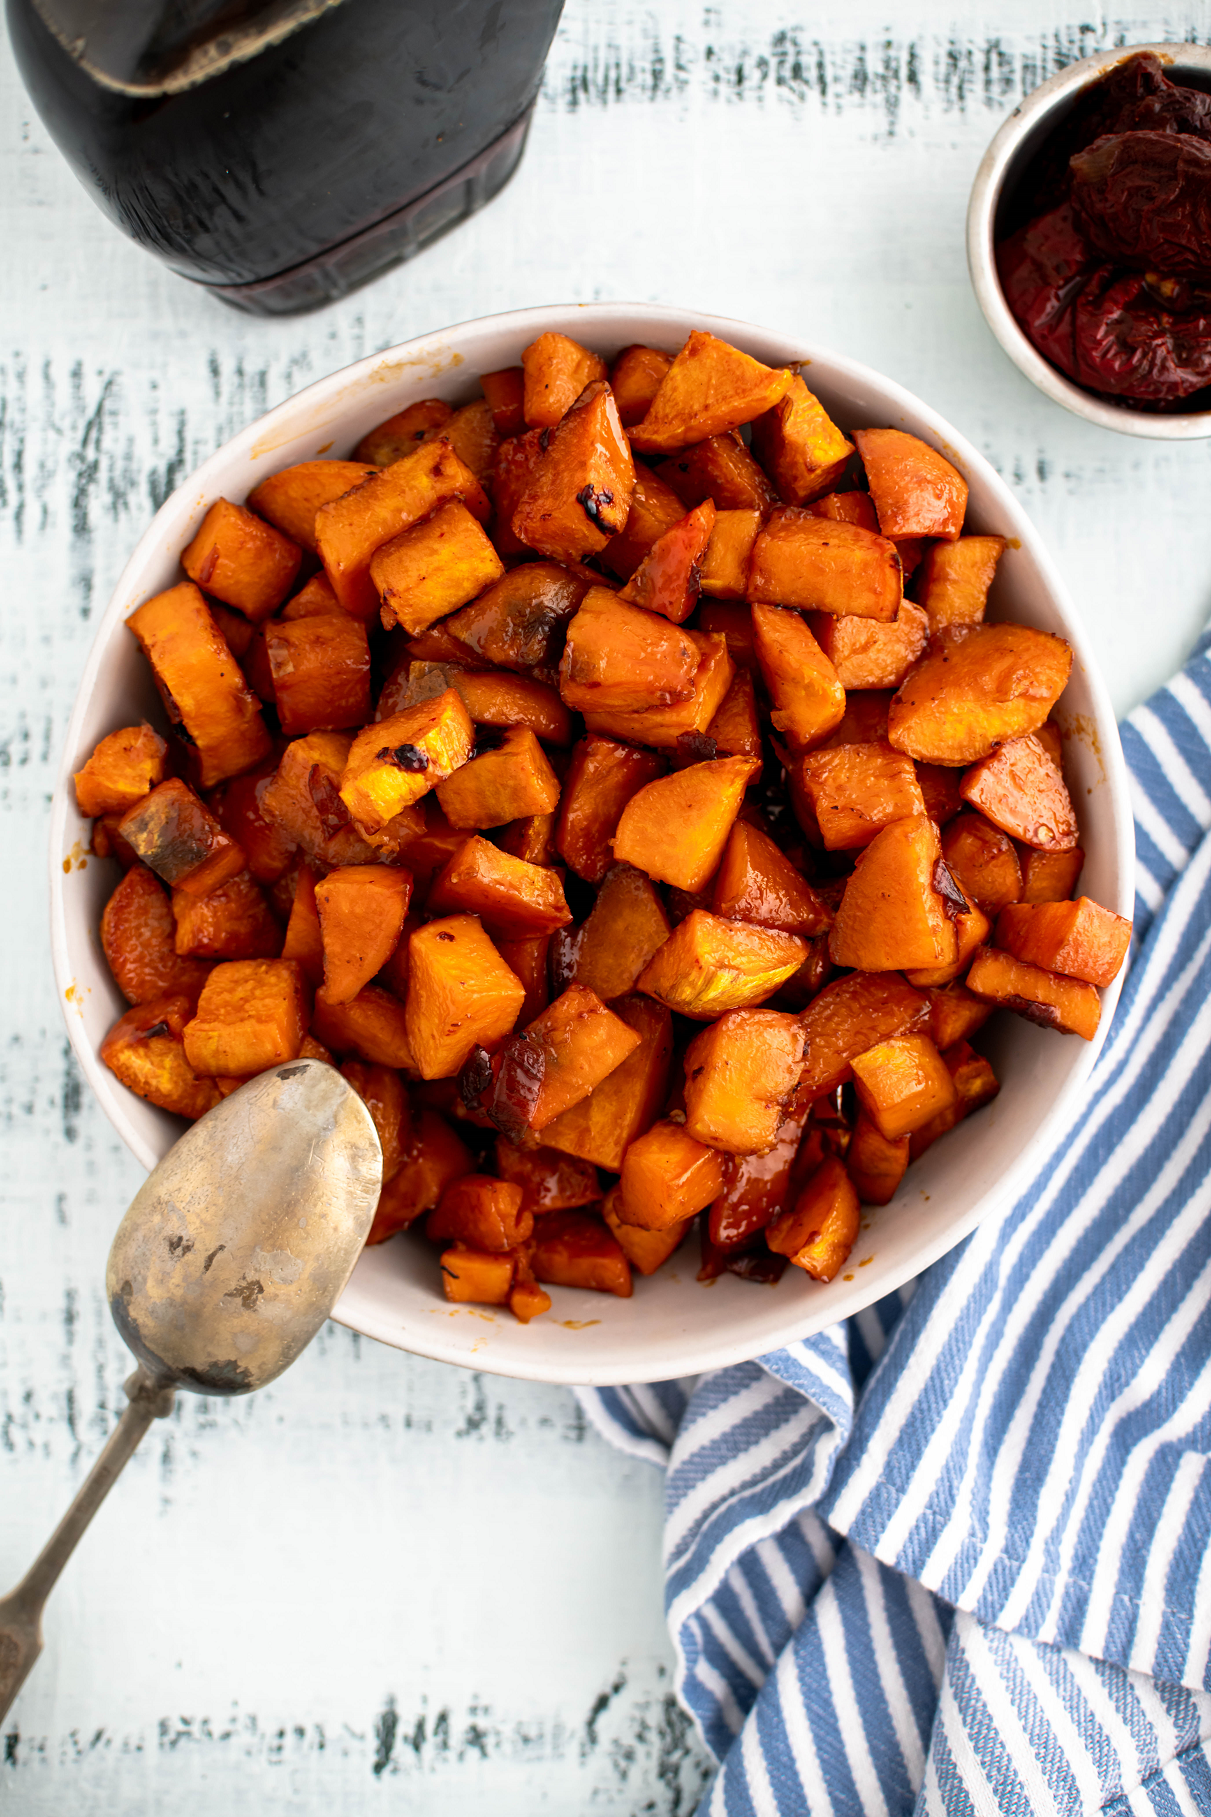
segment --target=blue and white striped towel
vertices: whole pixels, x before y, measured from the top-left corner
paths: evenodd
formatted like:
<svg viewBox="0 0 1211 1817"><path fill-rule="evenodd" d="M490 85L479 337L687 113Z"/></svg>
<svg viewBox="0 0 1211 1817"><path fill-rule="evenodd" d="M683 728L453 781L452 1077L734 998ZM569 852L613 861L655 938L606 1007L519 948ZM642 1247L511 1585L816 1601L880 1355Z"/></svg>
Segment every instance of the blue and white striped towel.
<svg viewBox="0 0 1211 1817"><path fill-rule="evenodd" d="M701 1809L711 1817L936 1813L1211 1813L1211 837L1211 633L1184 670L1123 728L1138 821L1137 956L1079 1118L1023 1198L903 1291L823 1335L691 1383L580 1392L589 1417L620 1448L667 1465L665 1588L682 1694L721 1768Z"/></svg>

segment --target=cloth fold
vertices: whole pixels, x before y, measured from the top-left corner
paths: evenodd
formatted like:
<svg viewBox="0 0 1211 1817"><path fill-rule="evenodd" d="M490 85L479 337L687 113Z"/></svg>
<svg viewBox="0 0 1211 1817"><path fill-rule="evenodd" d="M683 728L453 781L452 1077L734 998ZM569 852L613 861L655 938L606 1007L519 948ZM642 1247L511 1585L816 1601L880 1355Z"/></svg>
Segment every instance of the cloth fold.
<svg viewBox="0 0 1211 1817"><path fill-rule="evenodd" d="M1084 1812L1088 1810L1211 1811L1211 1562L1211 876L1211 635L1181 672L1123 727L1138 834L1135 953L1118 1012L1076 1118L1025 1194L911 1285L843 1324L772 1355L689 1382L579 1392L587 1414L614 1444L666 1465L665 1602L679 1664L678 1688L721 1768L702 1809L710 1813Z"/></svg>

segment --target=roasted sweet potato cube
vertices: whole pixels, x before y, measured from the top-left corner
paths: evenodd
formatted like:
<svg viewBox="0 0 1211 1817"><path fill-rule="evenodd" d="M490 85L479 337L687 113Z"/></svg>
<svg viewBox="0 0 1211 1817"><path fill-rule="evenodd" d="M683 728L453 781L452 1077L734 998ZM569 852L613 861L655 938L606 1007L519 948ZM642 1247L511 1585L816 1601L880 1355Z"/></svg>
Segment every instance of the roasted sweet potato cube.
<svg viewBox="0 0 1211 1817"><path fill-rule="evenodd" d="M271 744L259 707L199 591L192 582L185 582L151 599L135 610L126 621L148 660L173 724L182 726L197 754L200 786L206 788L252 767L270 754Z"/></svg>
<svg viewBox="0 0 1211 1817"><path fill-rule="evenodd" d="M629 1145L622 1163L619 1194L614 1207L621 1222L647 1230L664 1230L688 1220L720 1194L726 1177L724 1156L696 1140L679 1123L663 1119Z"/></svg>
<svg viewBox="0 0 1211 1817"><path fill-rule="evenodd" d="M100 741L73 780L80 813L91 819L111 811L124 812L149 794L164 778L166 743L145 721L140 725L115 731Z"/></svg>
<svg viewBox="0 0 1211 1817"><path fill-rule="evenodd" d="M394 1068L370 1064L354 1059L345 1061L340 1068L341 1073L359 1094L370 1113L379 1137L383 1160L382 1175L385 1185L401 1165L411 1133L411 1108L400 1074Z"/></svg>
<svg viewBox="0 0 1211 1817"><path fill-rule="evenodd" d="M413 635L467 603L504 573L504 565L476 518L457 498L441 506L433 515L401 532L377 548L369 563L370 578L380 597L382 622L387 628L397 623Z"/></svg>
<svg viewBox="0 0 1211 1817"><path fill-rule="evenodd" d="M513 1254L495 1254L457 1244L444 1251L439 1260L446 1298L452 1302L492 1305L508 1305L513 1285L516 1262Z"/></svg>
<svg viewBox="0 0 1211 1817"><path fill-rule="evenodd" d="M959 789L962 772L939 765L918 762L915 766L927 814L940 828L960 812L963 802ZM886 717L883 735L886 740Z"/></svg>
<svg viewBox="0 0 1211 1817"><path fill-rule="evenodd" d="M502 1136L497 1139L495 1150L496 1170L501 1179L511 1181L521 1188L524 1207L536 1214L593 1204L601 1199L602 1191L596 1169L592 1165L548 1147L520 1148Z"/></svg>
<svg viewBox="0 0 1211 1817"><path fill-rule="evenodd" d="M531 1251L531 1268L538 1279L555 1285L588 1289L630 1298L632 1291L630 1269L623 1251L612 1234L600 1220L582 1211L571 1210L549 1214L537 1225Z"/></svg>
<svg viewBox="0 0 1211 1817"><path fill-rule="evenodd" d="M611 843L623 810L633 795L662 772L664 765L660 757L591 733L576 745L562 792L555 846L574 872L589 882L600 884L612 862Z"/></svg>
<svg viewBox="0 0 1211 1817"><path fill-rule="evenodd" d="M419 444L432 439L445 428L454 415L453 407L442 399L430 398L414 403L380 423L363 436L354 452L355 459L370 462L374 468L389 466L414 451Z"/></svg>
<svg viewBox="0 0 1211 1817"><path fill-rule="evenodd" d="M675 358L644 419L630 431L635 448L642 452L669 453L710 436L733 431L773 407L789 388L792 376L788 369L774 370L706 332L693 331Z"/></svg>
<svg viewBox="0 0 1211 1817"><path fill-rule="evenodd" d="M177 954L209 959L242 960L274 959L282 953L284 933L257 882L245 869L202 898L174 888L171 907L175 922L174 942Z"/></svg>
<svg viewBox="0 0 1211 1817"><path fill-rule="evenodd" d="M850 1079L852 1058L884 1040L908 1032L920 1031L928 1026L929 1000L896 975L855 972L824 987L799 1018L803 1036L804 1067L799 1096L809 1103L830 1093Z"/></svg>
<svg viewBox="0 0 1211 1817"><path fill-rule="evenodd" d="M646 1277L655 1273L675 1251L693 1226L693 1217L655 1231L622 1221L619 1213L620 1189L615 1187L606 1197L601 1206L601 1215L607 1227L617 1241L631 1267Z"/></svg>
<svg viewBox="0 0 1211 1817"><path fill-rule="evenodd" d="M612 394L605 380L595 380L587 385L554 428L537 458L511 517L513 534L526 546L553 560L574 559L599 552L626 526L634 485L634 465L629 443L619 421Z"/></svg>
<svg viewBox="0 0 1211 1817"><path fill-rule="evenodd" d="M552 937L548 934L535 937L513 940L500 939L497 943L501 957L523 985L525 996L518 1018L523 1023L534 1019L547 1005L550 999L548 960Z"/></svg>
<svg viewBox="0 0 1211 1817"><path fill-rule="evenodd" d="M343 1004L330 1003L317 995L312 1021L312 1032L336 1054L360 1058L369 1063L415 1072L417 1068L408 1036L405 1007L391 992L372 984L363 987L356 997Z"/></svg>
<svg viewBox="0 0 1211 1817"><path fill-rule="evenodd" d="M456 828L482 828L499 826L522 817L552 813L559 805L560 785L534 733L519 725L506 733L500 746L470 760L437 785L437 797L449 823Z"/></svg>
<svg viewBox="0 0 1211 1817"><path fill-rule="evenodd" d="M833 423L801 377L796 374L780 402L753 422L752 443L754 454L772 480L784 504L800 506L827 492L837 483L853 452L853 446Z"/></svg>
<svg viewBox="0 0 1211 1817"><path fill-rule="evenodd" d="M550 1295L534 1279L522 1279L523 1267L529 1271L529 1260L526 1251L520 1251L518 1257L517 1268L508 1300L509 1309L521 1323L528 1324L534 1318L550 1310L552 1303Z"/></svg>
<svg viewBox="0 0 1211 1817"><path fill-rule="evenodd" d="M532 864L545 866L555 862L555 833L556 817L554 812L522 816L507 824L498 832L496 842L501 850Z"/></svg>
<svg viewBox="0 0 1211 1817"><path fill-rule="evenodd" d="M273 1065L297 1058L306 1028L306 987L300 968L293 961L277 958L227 962L214 967L205 984L194 1017L183 1031L186 1058L197 1075L249 1077Z"/></svg>
<svg viewBox="0 0 1211 1817"><path fill-rule="evenodd" d="M975 996L960 983L955 982L941 988L932 988L928 991L929 1005L928 1033L935 1046L944 1054L958 1042L966 1040L987 1021L992 1012L991 1006Z"/></svg>
<svg viewBox="0 0 1211 1817"><path fill-rule="evenodd" d="M591 731L668 750L676 750L687 736L706 733L727 696L734 673L723 636L686 632L686 636L699 652L699 660L688 699L642 711L585 709L585 726Z"/></svg>
<svg viewBox="0 0 1211 1817"><path fill-rule="evenodd" d="M1043 724L1067 682L1072 662L1072 650L1063 639L1026 625L999 623L941 630L930 649L897 692L889 712L889 740L894 746L921 760L951 765L973 764L1006 740L1037 730Z"/></svg>
<svg viewBox="0 0 1211 1817"><path fill-rule="evenodd" d="M1022 892L1021 872L1017 853L1011 840L977 813L963 811L948 825L942 840L942 853L951 874L969 903L975 904L989 917L995 917L1003 907L1020 899Z"/></svg>
<svg viewBox="0 0 1211 1817"><path fill-rule="evenodd" d="M727 693L709 725L706 735L714 743L717 754L743 756L760 761L762 753L761 726L752 676L746 670L738 670L733 674Z"/></svg>
<svg viewBox="0 0 1211 1817"><path fill-rule="evenodd" d="M609 1007L641 1038L635 1050L586 1097L552 1121L543 1132L546 1145L616 1172L620 1169L627 1145L654 1122L666 1097L672 1052L672 1024L669 1010L642 995L615 999Z"/></svg>
<svg viewBox="0 0 1211 1817"><path fill-rule="evenodd" d="M596 902L580 933L576 955L574 981L592 990L605 1002L633 990L641 972L669 934L669 922L656 889L646 875L628 865L619 863L607 873L598 892Z"/></svg>
<svg viewBox="0 0 1211 1817"><path fill-rule="evenodd" d="M954 1100L954 1087L949 1073L932 1041L926 1035L914 1034L892 1038L853 1058L852 1067L858 1097L882 1135L890 1141L909 1135L947 1109Z"/></svg>
<svg viewBox="0 0 1211 1817"><path fill-rule="evenodd" d="M600 357L567 336L557 332L545 332L525 349L522 356L524 421L528 427L551 428L558 424L591 382L606 380L607 367Z"/></svg>
<svg viewBox="0 0 1211 1817"><path fill-rule="evenodd" d="M627 347L617 357L610 371L609 377L623 427L631 427L645 417L672 362L672 356L660 350L638 344Z"/></svg>
<svg viewBox="0 0 1211 1817"><path fill-rule="evenodd" d="M379 462L326 460L322 459L295 464L260 482L247 499L248 507L294 542L315 553L316 549L315 518L320 508L343 495L372 475Z"/></svg>
<svg viewBox="0 0 1211 1817"><path fill-rule="evenodd" d="M508 729L516 728L551 744L566 746L572 742L573 724L571 715L554 688L532 677L513 674L466 672L451 679L475 724Z"/></svg>
<svg viewBox="0 0 1211 1817"><path fill-rule="evenodd" d="M520 1185L472 1172L455 1180L446 1188L439 1205L427 1219L426 1234L432 1241L458 1241L470 1247L494 1253L504 1253L530 1238L534 1225L533 1213L523 1207L523 1194Z"/></svg>
<svg viewBox="0 0 1211 1817"><path fill-rule="evenodd" d="M813 501L808 505L812 514L828 521L851 523L873 532L879 532L878 519L869 493L859 491L829 492Z"/></svg>
<svg viewBox="0 0 1211 1817"><path fill-rule="evenodd" d="M309 983L315 988L323 982L324 968L323 942L316 898L316 877L309 865L301 864L298 872L281 956L297 961Z"/></svg>
<svg viewBox="0 0 1211 1817"><path fill-rule="evenodd" d="M189 786L177 778L168 778L126 811L119 823L119 832L143 863L170 885L201 897L220 886L246 868L242 849L226 834L215 817Z"/></svg>
<svg viewBox="0 0 1211 1817"><path fill-rule="evenodd" d="M833 667L799 614L767 605L755 605L752 609L755 648L765 683L774 706L770 722L795 750L803 750L825 738L840 722L845 710L845 693Z"/></svg>
<svg viewBox="0 0 1211 1817"><path fill-rule="evenodd" d="M353 740L348 732L317 732L291 742L285 749L276 772L259 793L259 808L266 819L293 840L306 857L324 865L368 862L373 856L373 850L351 819L338 791Z"/></svg>
<svg viewBox="0 0 1211 1817"><path fill-rule="evenodd" d="M851 744L886 743L888 712L892 695L886 691L857 691L847 694L845 715L831 734L816 748L829 749Z"/></svg>
<svg viewBox="0 0 1211 1817"><path fill-rule="evenodd" d="M885 1136L864 1108L859 1112L845 1159L846 1170L862 1204L887 1205L898 1191L910 1160L910 1141L907 1135L891 1139Z"/></svg>
<svg viewBox="0 0 1211 1817"><path fill-rule="evenodd" d="M524 673L557 667L566 628L588 589L584 579L554 562L531 562L515 567L445 622L442 628L474 654L495 665Z"/></svg>
<svg viewBox="0 0 1211 1817"><path fill-rule="evenodd" d="M178 954L175 947L175 923L168 894L152 872L138 863L127 872L106 904L101 921L101 940L105 956L118 987L133 1006L166 996L183 997L195 1004L210 968L198 959Z"/></svg>
<svg viewBox="0 0 1211 1817"><path fill-rule="evenodd" d="M456 915L429 922L410 936L407 1034L417 1070L424 1079L455 1077L476 1045L493 1050L511 1032L525 996L525 988L504 963L476 916Z"/></svg>
<svg viewBox="0 0 1211 1817"><path fill-rule="evenodd" d="M528 553L526 546L512 531L512 517L543 456L549 432L534 427L502 442L498 449L492 472L487 482L493 505L491 535L498 553L505 558Z"/></svg>
<svg viewBox="0 0 1211 1817"><path fill-rule="evenodd" d="M763 1153L775 1144L784 1111L798 1084L802 1068L803 1032L795 1016L763 1008L741 1008L727 1013L692 1040L685 1054L686 1132L707 1145L734 1154Z"/></svg>
<svg viewBox="0 0 1211 1817"><path fill-rule="evenodd" d="M503 940L534 939L571 922L560 874L553 868L532 864L503 851L486 839L475 836L468 838L431 886L428 903L431 912L479 915L492 935Z"/></svg>
<svg viewBox="0 0 1211 1817"><path fill-rule="evenodd" d="M726 600L743 600L747 592L749 566L752 550L763 521L762 513L755 509L717 511L700 567L699 582L702 594ZM702 629L719 628L700 618Z"/></svg>
<svg viewBox="0 0 1211 1817"><path fill-rule="evenodd" d="M1030 847L1054 851L1076 850L1078 833L1075 811L1059 765L1053 758L1039 732L1008 740L965 772L960 783L961 797L1001 830Z"/></svg>
<svg viewBox="0 0 1211 1817"><path fill-rule="evenodd" d="M965 1041L961 1041L941 1056L954 1084L955 1095L951 1104L928 1123L914 1131L910 1139L911 1159L915 1161L941 1136L946 1134L966 1116L994 1098L999 1093L999 1084L988 1060L974 1051Z"/></svg>
<svg viewBox="0 0 1211 1817"><path fill-rule="evenodd" d="M755 540L750 559L747 597L750 602L892 621L899 613L902 597L901 562L894 544L883 536L853 524L822 519L801 507L786 507L773 512Z"/></svg>
<svg viewBox="0 0 1211 1817"><path fill-rule="evenodd" d="M408 871L383 865L348 866L334 871L314 888L324 959L323 997L336 1006L350 1002L381 970L399 941L412 890L412 878Z"/></svg>
<svg viewBox="0 0 1211 1817"><path fill-rule="evenodd" d="M571 985L524 1032L528 1042L539 1047L542 1053L541 1082L528 1122L532 1130L541 1131L572 1106L579 1104L641 1044L641 1035L601 1002L595 993L580 985Z"/></svg>
<svg viewBox="0 0 1211 1817"><path fill-rule="evenodd" d="M765 831L745 821L735 822L713 886L712 903L715 915L807 938L825 932L831 924L831 913L805 879Z"/></svg>
<svg viewBox="0 0 1211 1817"><path fill-rule="evenodd" d="M220 1101L220 1094L209 1077L198 1075L186 1056L182 1034L194 1013L195 1003L191 997L168 993L131 1008L110 1030L100 1046L100 1058L123 1084L137 1095L168 1111L195 1120Z"/></svg>
<svg viewBox="0 0 1211 1817"><path fill-rule="evenodd" d="M497 432L502 438L515 436L525 427L524 410L524 369L518 366L480 375L479 383L490 408Z"/></svg>
<svg viewBox="0 0 1211 1817"><path fill-rule="evenodd" d="M956 950L954 959L949 965L942 967L912 968L906 973L909 983L920 989L944 987L963 974L978 947L988 939L991 932L991 921L978 906L969 905L968 909L952 915L956 938Z"/></svg>
<svg viewBox="0 0 1211 1817"><path fill-rule="evenodd" d="M1029 849L1019 853L1022 879L1020 900L1025 903L1059 902L1072 897L1084 865L1084 852L1080 848L1065 852L1047 852Z"/></svg>
<svg viewBox="0 0 1211 1817"><path fill-rule="evenodd" d="M905 431L887 428L873 428L856 431L854 437L863 464L883 536L898 538L935 537L952 541L960 535L966 510L968 485L951 463L921 439Z"/></svg>
<svg viewBox="0 0 1211 1817"><path fill-rule="evenodd" d="M611 539L602 552L601 559L610 570L624 580L632 575L655 542L685 515L685 509L678 495L659 474L641 462L636 462L630 508L624 529Z"/></svg>
<svg viewBox="0 0 1211 1817"><path fill-rule="evenodd" d="M658 538L618 596L619 600L658 613L677 624L687 619L697 603L701 562L714 524L715 508L709 497Z"/></svg>
<svg viewBox="0 0 1211 1817"><path fill-rule="evenodd" d="M995 1007L1007 1008L1040 1026L1092 1040L1099 1024L1101 1004L1097 989L1089 983L1052 972L985 945L978 952L967 975L967 989Z"/></svg>
<svg viewBox="0 0 1211 1817"><path fill-rule="evenodd" d="M995 944L1019 959L1046 970L1069 976L1103 988L1111 984L1121 968L1130 944L1132 923L1101 906L1086 896L1073 901L1016 905L1003 908L997 918Z"/></svg>
<svg viewBox="0 0 1211 1817"><path fill-rule="evenodd" d="M849 615L835 616L823 613L812 613L809 627L832 664L843 687L850 689L898 688L924 653L928 642L928 624L923 610L903 600L896 618L889 622Z"/></svg>
<svg viewBox="0 0 1211 1817"><path fill-rule="evenodd" d="M667 1004L673 1011L697 1020L711 1020L728 1011L763 1002L800 968L807 954L806 943L795 935L738 921L726 920L701 910L693 910L680 924L654 955L639 978L637 988Z"/></svg>
<svg viewBox="0 0 1211 1817"><path fill-rule="evenodd" d="M287 597L302 561L299 545L245 508L221 498L209 508L195 537L181 554L181 563L191 580L256 623L270 615Z"/></svg>
<svg viewBox="0 0 1211 1817"><path fill-rule="evenodd" d="M717 869L749 781L758 773L759 765L749 758L729 758L695 765L645 785L625 804L613 842L615 857L652 877L692 892L702 889Z"/></svg>
<svg viewBox="0 0 1211 1817"><path fill-rule="evenodd" d="M774 1217L788 1206L807 1116L807 1109L782 1118L773 1146L764 1154L726 1157L723 1189L709 1207L708 1240L718 1251L736 1253L749 1249Z"/></svg>
<svg viewBox="0 0 1211 1817"><path fill-rule="evenodd" d="M800 1194L793 1209L776 1218L765 1231L768 1248L785 1256L815 1279L830 1282L842 1268L860 1232L860 1207L858 1197L841 1161L829 1154L820 1164Z"/></svg>
<svg viewBox="0 0 1211 1817"><path fill-rule="evenodd" d="M352 742L341 778L340 797L352 818L362 829L376 833L469 759L474 745L474 728L466 708L455 689L448 690L362 730Z"/></svg>
<svg viewBox="0 0 1211 1817"><path fill-rule="evenodd" d="M466 832L450 828L434 795L430 795L409 812L416 815L423 823L419 829L410 833L400 843L399 858L412 873L418 891L427 889L433 878L466 843Z"/></svg>
<svg viewBox="0 0 1211 1817"><path fill-rule="evenodd" d="M830 953L834 963L864 971L900 970L953 964L958 943L946 900L935 885L936 868L942 855L936 827L922 815L892 822L879 831L861 855L849 879L830 934Z"/></svg>
<svg viewBox="0 0 1211 1817"><path fill-rule="evenodd" d="M317 730L343 729L363 725L370 716L370 655L364 625L343 614L310 617L265 627L265 644L282 732L290 738Z"/></svg>
<svg viewBox="0 0 1211 1817"><path fill-rule="evenodd" d="M652 613L622 601L606 588L591 588L568 626L566 646L560 668L560 693L566 705L587 712L618 709L636 711L690 699L702 653L690 635Z"/></svg>
<svg viewBox="0 0 1211 1817"><path fill-rule="evenodd" d="M441 431L463 461L482 482L492 473L500 442L491 408L485 399L478 399L458 409L448 418Z"/></svg>
<svg viewBox="0 0 1211 1817"><path fill-rule="evenodd" d="M438 1204L449 1182L474 1170L474 1160L466 1146L440 1115L429 1108L421 1108L413 1120L397 1169L385 1183L366 1245L381 1243Z"/></svg>
<svg viewBox="0 0 1211 1817"><path fill-rule="evenodd" d="M756 509L764 516L778 504L778 496L767 475L753 458L741 437L735 431L711 437L683 449L662 464L659 474L675 491L686 508L691 509L710 499L719 509Z"/></svg>
<svg viewBox="0 0 1211 1817"><path fill-rule="evenodd" d="M1006 540L999 536L960 536L956 541L934 542L926 552L914 583L915 598L927 613L931 635L948 626L981 624L984 619L987 597L1000 558L1006 546Z"/></svg>
<svg viewBox="0 0 1211 1817"><path fill-rule="evenodd" d="M869 845L878 832L895 820L925 816L924 803L912 761L885 744L851 744L810 753L797 762L798 777L811 802L826 850L845 850Z"/></svg>
<svg viewBox="0 0 1211 1817"><path fill-rule="evenodd" d="M248 868L259 883L273 884L283 877L297 859L297 843L285 829L267 817L262 808L262 797L276 771L277 764L272 758L252 771L224 783L210 793L207 804L225 832L244 852Z"/></svg>
<svg viewBox="0 0 1211 1817"><path fill-rule="evenodd" d="M117 812L109 812L93 821L89 850L97 858L114 858L125 870L138 861L133 850L117 831L122 815Z"/></svg>

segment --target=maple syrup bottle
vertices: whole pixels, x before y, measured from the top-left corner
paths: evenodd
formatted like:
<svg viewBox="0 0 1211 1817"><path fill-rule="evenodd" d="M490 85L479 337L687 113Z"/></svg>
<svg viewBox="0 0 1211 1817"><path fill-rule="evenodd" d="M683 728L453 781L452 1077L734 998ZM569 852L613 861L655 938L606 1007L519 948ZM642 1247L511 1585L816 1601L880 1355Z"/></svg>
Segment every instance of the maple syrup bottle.
<svg viewBox="0 0 1211 1817"><path fill-rule="evenodd" d="M502 188L516 168L562 0L175 0L8 0L9 28L18 64L36 109L75 172L116 225L170 266L240 308L263 314L295 313L337 299L469 217Z"/></svg>

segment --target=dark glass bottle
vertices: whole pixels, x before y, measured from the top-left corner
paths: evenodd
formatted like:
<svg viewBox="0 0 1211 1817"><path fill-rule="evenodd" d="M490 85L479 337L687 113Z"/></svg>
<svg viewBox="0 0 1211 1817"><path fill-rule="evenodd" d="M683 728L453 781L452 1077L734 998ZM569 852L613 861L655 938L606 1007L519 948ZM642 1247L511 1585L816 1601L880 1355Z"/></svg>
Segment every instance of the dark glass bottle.
<svg viewBox="0 0 1211 1817"><path fill-rule="evenodd" d="M42 120L82 181L118 226L176 270L239 307L270 315L306 309L337 298L453 227L498 192L516 168L562 0L8 0L9 27L20 70Z"/></svg>

